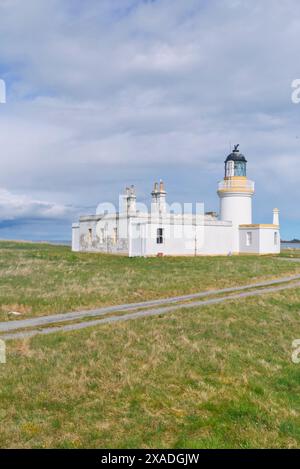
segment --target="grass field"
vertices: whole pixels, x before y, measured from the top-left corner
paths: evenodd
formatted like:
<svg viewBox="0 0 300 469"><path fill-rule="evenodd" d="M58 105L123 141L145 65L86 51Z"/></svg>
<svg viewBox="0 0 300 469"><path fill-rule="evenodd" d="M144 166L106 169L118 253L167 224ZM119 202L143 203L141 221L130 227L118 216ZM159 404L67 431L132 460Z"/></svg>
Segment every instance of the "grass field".
<svg viewBox="0 0 300 469"><path fill-rule="evenodd" d="M299 258L300 256L300 249L294 249L288 248L290 249L283 249L280 256L282 257L293 258Z"/></svg>
<svg viewBox="0 0 300 469"><path fill-rule="evenodd" d="M7 363L0 365L0 417L1 421L0 448L76 448L131 447L205 448L300 447L300 365L291 363L292 341L300 338L300 287L271 295L230 301L217 305L178 311L165 316L140 319L78 331L7 342ZM71 254L68 248L40 245L0 243L1 300L3 317L7 308L22 308L28 315L170 295L245 283L254 280L299 272L298 264L268 258L247 257L181 259L127 259L101 255ZM114 281L121 283L115 288Z"/></svg>
<svg viewBox="0 0 300 469"><path fill-rule="evenodd" d="M0 242L0 320L7 320L13 317L7 313L14 311L21 312L23 317L39 316L52 313L91 308L100 306L140 301L244 284L261 279L268 279L289 273L300 272L300 264L283 262L269 257L247 256L180 258L135 258L119 257L103 254L72 253L68 247L26 243Z"/></svg>
<svg viewBox="0 0 300 469"><path fill-rule="evenodd" d="M52 447L65 448L88 447L151 447L203 448L250 447L300 447L300 366L291 362L292 341L300 336L300 289L274 295L230 302L221 305L179 312L164 317L143 319L66 334L59 334L8 343L7 365L0 365L0 406L1 424L0 447Z"/></svg>

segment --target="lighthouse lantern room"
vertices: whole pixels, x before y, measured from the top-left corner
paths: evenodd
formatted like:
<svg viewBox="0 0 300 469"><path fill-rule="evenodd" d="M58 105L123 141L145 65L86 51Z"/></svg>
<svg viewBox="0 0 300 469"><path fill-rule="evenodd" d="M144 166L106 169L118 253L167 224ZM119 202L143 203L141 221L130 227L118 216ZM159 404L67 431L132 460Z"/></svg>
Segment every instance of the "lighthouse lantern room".
<svg viewBox="0 0 300 469"><path fill-rule="evenodd" d="M236 144L232 152L227 158L225 162L225 178L238 177L246 177L247 163L247 161L244 155L239 152L239 144Z"/></svg>

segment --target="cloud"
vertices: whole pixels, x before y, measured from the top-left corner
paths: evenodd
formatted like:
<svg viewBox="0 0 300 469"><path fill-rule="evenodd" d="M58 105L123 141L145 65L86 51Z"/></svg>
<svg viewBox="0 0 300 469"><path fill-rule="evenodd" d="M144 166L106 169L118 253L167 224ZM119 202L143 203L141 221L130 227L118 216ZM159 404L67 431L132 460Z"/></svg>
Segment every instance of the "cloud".
<svg viewBox="0 0 300 469"><path fill-rule="evenodd" d="M6 221L30 219L59 219L67 217L70 217L71 208L63 205L40 200L33 199L25 195L14 194L5 189L1 188L0 191L0 222Z"/></svg>
<svg viewBox="0 0 300 469"><path fill-rule="evenodd" d="M81 206L83 212L102 201L115 201L120 190L128 183L136 183L142 198L148 194L154 178L163 177L169 186L169 200L206 200L217 209L216 183L223 175L223 161L229 150L229 143L240 143L249 161L249 174L257 183L255 214L257 221L264 221L275 205L283 206L283 220L300 220L297 204L300 194L299 183L299 134L298 127L300 107L291 103L291 81L300 76L298 67L300 22L300 3L296 0L252 0L186 0L113 0L26 0L0 1L0 77L7 81L7 104L0 107L0 144L3 157L0 184L12 193L22 193L33 200L51 200L59 206Z"/></svg>

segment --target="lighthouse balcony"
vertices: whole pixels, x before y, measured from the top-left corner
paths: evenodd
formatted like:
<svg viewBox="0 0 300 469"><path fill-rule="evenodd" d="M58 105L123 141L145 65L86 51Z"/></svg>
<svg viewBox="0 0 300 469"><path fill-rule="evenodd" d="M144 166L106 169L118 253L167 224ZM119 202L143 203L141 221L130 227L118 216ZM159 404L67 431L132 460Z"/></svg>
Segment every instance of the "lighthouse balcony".
<svg viewBox="0 0 300 469"><path fill-rule="evenodd" d="M241 192L250 192L254 193L255 185L254 181L249 180L246 178L241 177L241 178L232 178L225 179L219 182L218 187L218 191L223 192L228 192L232 191Z"/></svg>

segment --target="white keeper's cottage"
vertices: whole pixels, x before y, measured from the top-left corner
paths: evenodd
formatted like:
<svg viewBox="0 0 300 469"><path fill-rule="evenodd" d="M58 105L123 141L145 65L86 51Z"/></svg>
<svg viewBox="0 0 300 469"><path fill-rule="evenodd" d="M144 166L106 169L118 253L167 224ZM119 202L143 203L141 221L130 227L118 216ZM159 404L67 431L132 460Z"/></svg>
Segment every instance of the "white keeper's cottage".
<svg viewBox="0 0 300 469"><path fill-rule="evenodd" d="M106 252L131 256L148 256L167 255L174 256L217 255L224 255L244 253L269 254L280 253L279 209L273 209L273 224L252 224L252 200L254 193L254 182L247 178L247 161L236 146L225 162L225 174L223 180L219 182L217 191L220 201L220 214L219 218L214 212L191 214L171 212L166 202L166 194L163 182L155 183L152 193L151 210L137 210L135 190L133 186L127 188L123 197L122 207L119 212L112 212L103 211L94 215L81 216L79 222L72 225L72 251L99 252Z"/></svg>

